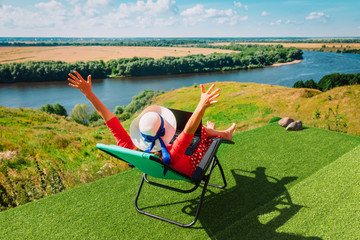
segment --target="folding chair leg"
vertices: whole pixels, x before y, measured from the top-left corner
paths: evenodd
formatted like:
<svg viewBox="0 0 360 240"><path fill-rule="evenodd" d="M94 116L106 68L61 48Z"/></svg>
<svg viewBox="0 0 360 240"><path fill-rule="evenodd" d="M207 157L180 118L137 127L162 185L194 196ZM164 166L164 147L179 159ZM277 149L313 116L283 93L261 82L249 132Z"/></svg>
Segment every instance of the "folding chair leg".
<svg viewBox="0 0 360 240"><path fill-rule="evenodd" d="M135 207L138 212L145 215L164 221L180 226L185 228L188 227L189 227L195 224L199 216L201 208L204 198L209 181L209 176L207 179L204 184L201 196L200 195L200 200L198 204L194 220L191 223L187 224L180 223L163 217L153 214L149 213L139 209L138 204L138 199L140 195L141 190L144 182L146 178L146 174L144 174L141 180L141 181L135 200Z"/></svg>
<svg viewBox="0 0 360 240"><path fill-rule="evenodd" d="M209 186L215 187L220 189L224 189L227 185L227 184L224 172L222 167L216 156L215 157L215 162L214 169L216 165L219 167L220 172L222 176L223 183L222 187L221 185L219 185L208 183ZM202 183L204 183L203 181Z"/></svg>
<svg viewBox="0 0 360 240"><path fill-rule="evenodd" d="M135 207L138 212L145 215L164 221L183 227L189 227L195 224L199 216L202 205L206 191L207 188L209 184L211 174L216 165L218 165L225 185L221 186L211 184L211 186L217 187L219 188L223 188L227 185L224 173L222 168L216 156L214 158L210 167L208 171L208 174L204 176L203 188L197 208L196 213L194 219L191 223L187 224L180 223L157 215L146 212L138 208L138 199L140 195L142 188L143 184L145 181L151 184L156 186L165 188L169 190L177 191L180 192L176 189L172 189L171 187L166 187L160 184L155 184L151 182L149 182L146 178L146 174L144 173L141 180L139 188L137 194L135 198ZM193 188L193 190L197 189L198 185ZM183 193L187 193L192 191L186 191Z"/></svg>

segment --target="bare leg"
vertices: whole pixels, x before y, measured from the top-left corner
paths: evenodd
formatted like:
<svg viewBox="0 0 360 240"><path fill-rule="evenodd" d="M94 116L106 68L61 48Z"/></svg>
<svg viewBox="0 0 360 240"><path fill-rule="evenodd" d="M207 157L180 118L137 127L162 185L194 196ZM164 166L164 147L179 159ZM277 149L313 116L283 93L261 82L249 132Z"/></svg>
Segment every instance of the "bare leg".
<svg viewBox="0 0 360 240"><path fill-rule="evenodd" d="M207 132L209 138L213 137L220 136L224 138L225 139L232 140L232 136L235 129L236 125L234 122L229 128L223 131L219 131L210 127L203 126Z"/></svg>

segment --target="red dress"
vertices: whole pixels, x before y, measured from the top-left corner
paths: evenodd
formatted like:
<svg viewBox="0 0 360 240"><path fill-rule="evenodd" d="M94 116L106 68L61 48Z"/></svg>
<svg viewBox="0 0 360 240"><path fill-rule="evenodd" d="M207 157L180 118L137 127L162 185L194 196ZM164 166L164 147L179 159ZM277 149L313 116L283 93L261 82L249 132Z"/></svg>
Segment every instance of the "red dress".
<svg viewBox="0 0 360 240"><path fill-rule="evenodd" d="M209 147L211 143L211 139L207 135L206 129L202 126L202 133L201 140L198 145L192 156L185 155L186 150L190 144L193 137L193 135L189 135L183 132L182 131L173 144L167 146L170 156L170 166L179 171L191 176L194 171L201 160L203 156ZM116 116L105 123L113 134L117 141L118 146L130 149L136 149L129 135L125 130Z"/></svg>

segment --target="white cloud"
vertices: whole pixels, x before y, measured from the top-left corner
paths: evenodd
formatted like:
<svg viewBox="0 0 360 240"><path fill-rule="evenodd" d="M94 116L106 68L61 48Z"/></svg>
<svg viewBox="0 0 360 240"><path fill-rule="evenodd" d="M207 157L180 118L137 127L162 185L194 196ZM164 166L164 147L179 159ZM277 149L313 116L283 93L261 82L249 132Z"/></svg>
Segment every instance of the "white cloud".
<svg viewBox="0 0 360 240"><path fill-rule="evenodd" d="M180 13L180 15L184 17L183 22L187 25L193 25L200 22L204 22L210 19L212 19L215 23L219 24L223 24L227 23L231 25L232 25L236 24L239 17L236 11L232 10L231 8L227 9L224 10L211 8L205 9L203 5L202 4L198 4L193 7L187 9Z"/></svg>
<svg viewBox="0 0 360 240"><path fill-rule="evenodd" d="M241 8L242 6L241 2L238 2L234 1L234 6L237 7Z"/></svg>
<svg viewBox="0 0 360 240"><path fill-rule="evenodd" d="M285 25L294 24L302 24L300 23L295 20L288 19L286 20L279 19L273 22L268 23L271 25L276 25L287 24Z"/></svg>
<svg viewBox="0 0 360 240"><path fill-rule="evenodd" d="M244 21L248 20L248 16L244 16L240 18L243 22Z"/></svg>
<svg viewBox="0 0 360 240"><path fill-rule="evenodd" d="M48 11L55 11L60 9L64 6L59 2L58 2L55 0L50 0L50 2L41 2L36 4L35 7L36 7L43 10Z"/></svg>
<svg viewBox="0 0 360 240"><path fill-rule="evenodd" d="M266 16L270 14L266 11L262 11L261 16Z"/></svg>
<svg viewBox="0 0 360 240"><path fill-rule="evenodd" d="M237 2L235 1L233 2L235 7L241 8L242 6L247 12L248 10L248 5L244 5L240 2Z"/></svg>
<svg viewBox="0 0 360 240"><path fill-rule="evenodd" d="M112 0L88 0L85 5L85 7L91 7L89 8L97 7L106 6L110 4Z"/></svg>
<svg viewBox="0 0 360 240"><path fill-rule="evenodd" d="M326 13L320 12L312 12L304 19L309 20L316 20L323 23L326 23L328 18L329 18L329 15L324 14Z"/></svg>
<svg viewBox="0 0 360 240"><path fill-rule="evenodd" d="M289 19L285 21L285 24L298 24L300 23L295 20L291 20Z"/></svg>
<svg viewBox="0 0 360 240"><path fill-rule="evenodd" d="M283 23L283 20L279 19L274 22L270 22L270 25L279 25Z"/></svg>
<svg viewBox="0 0 360 240"><path fill-rule="evenodd" d="M156 0L158 1L154 2L151 0L147 0L146 2L139 0L135 3L130 2L126 3L121 3L117 11L121 14L125 16L138 15L154 15L152 16L163 14L172 14L177 13L176 1L172 0Z"/></svg>
<svg viewBox="0 0 360 240"><path fill-rule="evenodd" d="M172 25L176 22L174 17L177 13L177 7L175 1L171 0L163 0L151 1L153 0L141 1L139 0L134 3L132 2L122 3L113 11L98 19L99 24L100 24L105 28L110 29L114 27L120 28L125 27L139 27L162 26L168 26Z"/></svg>
<svg viewBox="0 0 360 240"><path fill-rule="evenodd" d="M193 16L199 15L203 14L204 10L204 8L202 4L198 4L194 6L194 7L186 9L185 11L181 12L181 14L180 15L188 17Z"/></svg>
<svg viewBox="0 0 360 240"><path fill-rule="evenodd" d="M7 28L16 29L27 29L25 30L34 29L48 27L61 26L66 17L66 12L61 3L54 0L47 2L41 2L35 5L36 10L17 7L14 7L10 5L0 5L0 24Z"/></svg>
<svg viewBox="0 0 360 240"><path fill-rule="evenodd" d="M36 4L35 7L40 10L37 13L39 14L38 19L37 19L32 22L36 21L42 23L43 26L47 26L62 25L63 22L66 18L66 14L67 16L66 10L61 2L57 2L56 0L51 0L48 2L41 2Z"/></svg>

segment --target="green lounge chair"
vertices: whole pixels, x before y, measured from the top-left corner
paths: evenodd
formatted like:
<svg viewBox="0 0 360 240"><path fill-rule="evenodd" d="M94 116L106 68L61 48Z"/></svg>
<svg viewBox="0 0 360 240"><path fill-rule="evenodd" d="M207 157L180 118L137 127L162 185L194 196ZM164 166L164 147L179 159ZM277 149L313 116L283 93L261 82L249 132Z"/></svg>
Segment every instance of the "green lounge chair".
<svg viewBox="0 0 360 240"><path fill-rule="evenodd" d="M97 144L97 148L107 153L132 165L144 173L142 177L138 191L135 200L135 207L138 212L182 227L191 227L198 219L206 190L208 185L218 188L225 188L227 185L224 172L216 155L217 150L221 143L235 144L234 142L225 139L213 138L212 143L199 164L193 174L190 176L178 171L162 161L156 155L139 151L128 149L113 145L107 145L99 143ZM182 193L189 193L194 191L201 185L203 185L203 189L201 193L194 219L191 223L187 224L180 223L142 210L138 207L138 201L144 181L145 182L155 186ZM146 177L149 176L156 178L171 180L177 180L189 182L194 184L193 188L186 190L181 189L151 181ZM213 170L217 166L218 166L222 176L223 181L223 185L221 186L209 183L211 174ZM175 115L177 119L182 113L186 116L190 112L186 112L170 109L177 112ZM167 173L164 176L164 168L168 169Z"/></svg>

